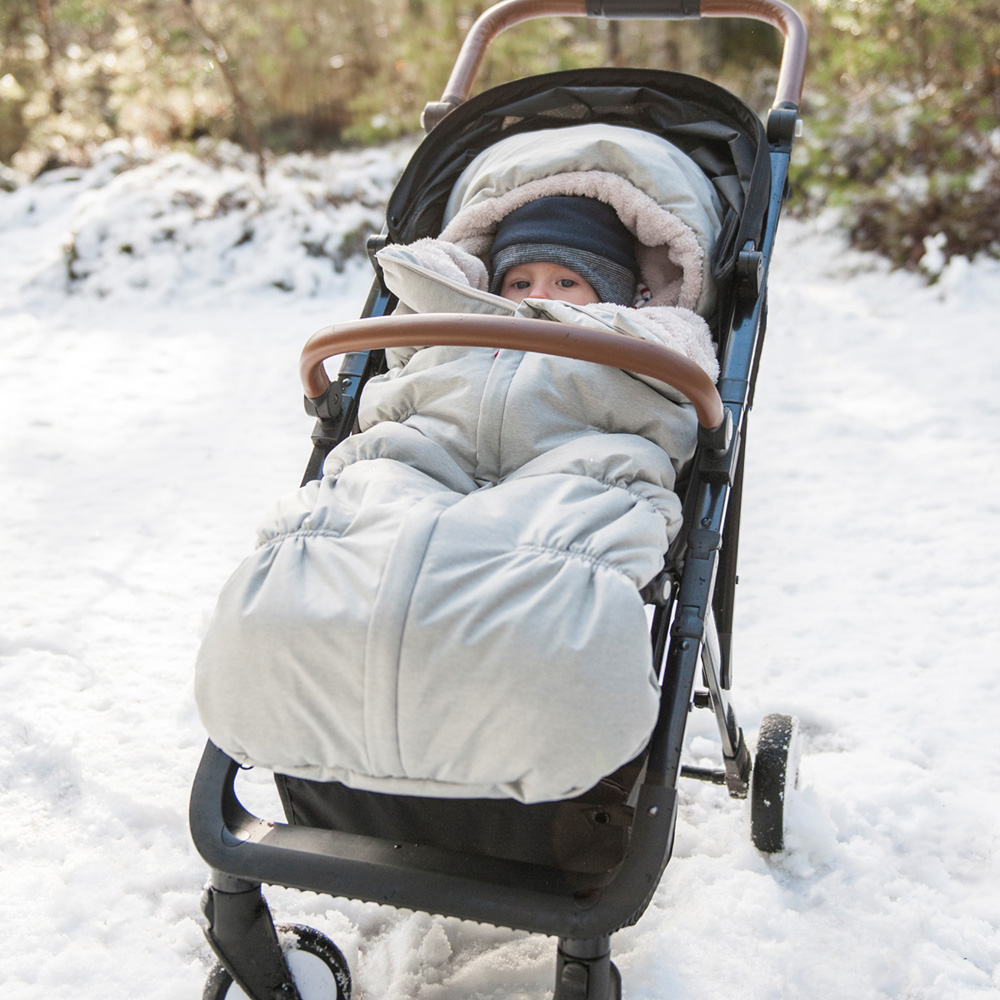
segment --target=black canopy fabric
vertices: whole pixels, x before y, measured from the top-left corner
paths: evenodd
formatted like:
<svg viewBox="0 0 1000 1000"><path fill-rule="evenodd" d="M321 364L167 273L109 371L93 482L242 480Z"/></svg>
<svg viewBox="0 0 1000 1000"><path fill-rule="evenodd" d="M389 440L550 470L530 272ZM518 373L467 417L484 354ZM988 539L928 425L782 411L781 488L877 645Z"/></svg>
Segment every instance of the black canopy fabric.
<svg viewBox="0 0 1000 1000"><path fill-rule="evenodd" d="M559 72L514 81L476 95L447 115L419 145L389 200L387 214L388 235L393 242L407 243L440 233L444 210L454 184L468 164L485 149L510 135L598 122L646 130L669 140L691 157L712 180L726 209L723 227L713 256L712 269L720 290L730 289L738 253L749 239L758 244L770 195L769 149L762 121L747 105L726 90L700 78L667 71L607 68ZM721 312L725 315L730 295L722 295Z"/></svg>

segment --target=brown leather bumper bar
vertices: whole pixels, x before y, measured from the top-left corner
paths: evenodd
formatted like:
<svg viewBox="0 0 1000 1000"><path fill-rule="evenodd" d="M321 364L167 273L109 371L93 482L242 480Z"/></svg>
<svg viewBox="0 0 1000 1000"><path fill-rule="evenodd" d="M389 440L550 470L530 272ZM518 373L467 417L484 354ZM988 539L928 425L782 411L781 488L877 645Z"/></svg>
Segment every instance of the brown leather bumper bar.
<svg viewBox="0 0 1000 1000"><path fill-rule="evenodd" d="M367 318L329 326L313 335L302 350L299 369L306 396L315 400L323 396L330 383L322 363L331 356L369 349L416 346L449 346L506 348L580 359L651 377L673 386L693 403L701 426L709 431L721 426L725 417L723 402L711 379L701 368L677 352L657 344L622 335L542 320L513 317L455 314L426 314L418 315Z"/></svg>

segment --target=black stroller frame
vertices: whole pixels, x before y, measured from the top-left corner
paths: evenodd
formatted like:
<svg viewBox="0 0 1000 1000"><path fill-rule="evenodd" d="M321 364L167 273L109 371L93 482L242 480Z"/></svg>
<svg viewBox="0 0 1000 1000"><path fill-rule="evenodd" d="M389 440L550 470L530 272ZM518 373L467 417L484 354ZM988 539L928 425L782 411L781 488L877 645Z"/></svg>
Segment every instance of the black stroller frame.
<svg viewBox="0 0 1000 1000"><path fill-rule="evenodd" d="M555 1000L617 1000L622 982L610 956L610 935L640 918L650 901L670 856L677 811L677 780L682 776L723 784L733 798L751 797L752 840L763 851L780 850L793 721L782 715L766 717L753 760L732 707L732 622L746 425L765 331L767 272L784 195L804 70L806 39L802 20L780 0L674 0L506 0L487 11L472 28L441 101L427 105L424 122L429 131L389 201L386 230L369 241L371 255L388 241L406 242L439 232L443 201L466 163L503 134L601 120L661 132L697 157L703 139L693 121L721 118L717 141L743 146L736 169L743 185L744 203L722 235L714 264L721 297L714 325L720 346L721 376L716 386L686 359L655 345L587 330L551 337L551 322L495 317L441 316L388 317L395 304L377 273L361 320L323 329L308 342L301 358L307 410L317 417L313 451L303 482L319 477L326 453L353 430L363 383L383 364L383 347L435 343L505 345L582 358L662 378L688 395L699 414L699 445L684 488L685 528L666 556L664 570L643 592L654 609L651 638L662 691L659 717L645 755L627 772L628 841L610 869L595 875L403 836L261 820L241 805L234 788L239 765L209 741L199 766L191 796L190 827L196 848L212 870L203 903L209 941L220 961L206 987L205 998L223 997L232 979L254 1000L299 997L260 888L263 882L557 936ZM527 18L547 15L634 18L742 17L768 21L783 33L785 44L775 101L765 125L741 102L713 84L667 71L627 70L570 71L513 82L466 101L485 48L498 31ZM722 745L722 767L711 769L682 766L681 749L690 708L709 708L715 715ZM335 972L337 996L350 997L350 971L332 943L299 927L296 945L321 956ZM543 807L504 803L498 823L544 814ZM321 362L343 353L339 375L331 382ZM608 815L585 804L599 824Z"/></svg>

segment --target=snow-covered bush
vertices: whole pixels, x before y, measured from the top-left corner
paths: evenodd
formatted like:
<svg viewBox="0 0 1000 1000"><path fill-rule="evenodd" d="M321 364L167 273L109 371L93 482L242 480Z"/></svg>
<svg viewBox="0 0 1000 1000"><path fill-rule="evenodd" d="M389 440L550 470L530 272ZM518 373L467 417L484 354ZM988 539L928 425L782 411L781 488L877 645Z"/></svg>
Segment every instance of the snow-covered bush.
<svg viewBox="0 0 1000 1000"><path fill-rule="evenodd" d="M940 0L825 0L814 14L806 113L809 125L796 173L804 211L822 206L838 208L854 245L879 252L899 266L920 267L928 237L938 239L938 250L947 259L959 255L971 258L980 252L1000 254L1000 3L996 0L971 0L959 6Z"/></svg>
<svg viewBox="0 0 1000 1000"><path fill-rule="evenodd" d="M99 148L90 169L51 171L23 191L23 196L38 199L68 186L78 195L61 263L53 265L38 280L65 284L69 291L101 297L141 290L163 296L194 295L223 286L237 293L268 287L312 296L329 291L349 260L364 253L367 235L382 229L385 202L411 149L406 144L360 152L279 157L270 162L265 185L259 179L255 159L231 143L204 144L196 155L180 152L159 152L118 139Z"/></svg>

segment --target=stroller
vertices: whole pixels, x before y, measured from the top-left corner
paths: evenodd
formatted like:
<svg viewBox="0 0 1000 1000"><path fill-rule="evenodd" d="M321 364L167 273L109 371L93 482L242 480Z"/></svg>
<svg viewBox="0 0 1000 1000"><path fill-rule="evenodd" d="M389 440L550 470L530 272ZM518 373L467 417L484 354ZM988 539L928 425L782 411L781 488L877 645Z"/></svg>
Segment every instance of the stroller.
<svg viewBox="0 0 1000 1000"><path fill-rule="evenodd" d="M751 839L765 853L783 849L785 796L795 783L796 720L777 714L763 719L753 759L733 711L731 638L746 424L765 330L767 271L788 173L805 61L805 30L797 14L780 0L663 0L505 0L482 15L468 35L443 98L424 109L428 135L410 161L388 204L386 229L368 242L376 273L362 319L321 330L305 346L300 363L308 411L317 418L304 484L320 478L327 454L355 430L364 384L383 370L385 349L413 345L496 346L575 358L670 384L694 405L699 445L677 489L683 500L683 526L642 595L651 612L650 635L660 706L651 737L639 755L574 798L526 803L508 798L445 798L371 791L341 783L274 774L287 823L266 822L250 813L236 795L237 762L209 741L196 774L189 813L193 841L212 872L203 903L209 941L219 960L206 985L204 998L349 1000L351 971L335 944L308 926L275 926L260 888L265 882L557 937L555 1000L620 1000L622 980L611 958L610 935L642 917L671 855L680 776L724 785L733 798L751 798ZM720 349L721 377L717 384L683 356L650 342L532 319L448 314L391 316L397 305L374 258L381 248L439 234L450 194L470 161L507 137L597 122L654 134L680 148L710 180L723 204L723 222L710 264L719 293L710 321ZM526 18L548 15L620 18L747 17L767 21L784 33L785 45L775 101L765 126L744 103L712 83L673 72L626 68L559 72L508 83L467 99L487 45L499 31ZM719 768L691 767L680 762L685 726L691 707L711 710L718 724L723 759ZM342 354L340 373L331 381L322 362Z"/></svg>

